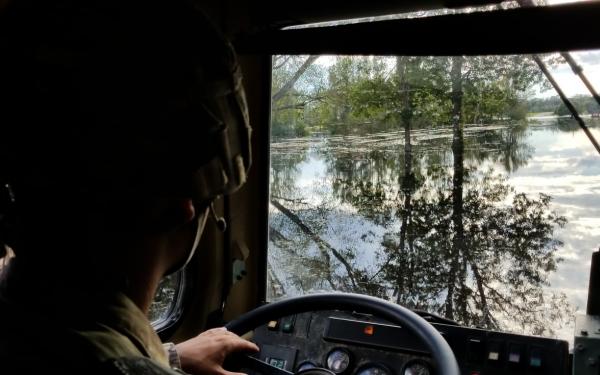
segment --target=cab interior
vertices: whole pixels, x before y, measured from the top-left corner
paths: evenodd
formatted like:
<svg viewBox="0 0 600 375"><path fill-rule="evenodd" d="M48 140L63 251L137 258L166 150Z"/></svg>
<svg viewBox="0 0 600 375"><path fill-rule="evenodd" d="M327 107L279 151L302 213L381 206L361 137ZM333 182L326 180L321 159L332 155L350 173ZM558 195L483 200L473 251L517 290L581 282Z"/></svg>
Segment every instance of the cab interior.
<svg viewBox="0 0 600 375"><path fill-rule="evenodd" d="M548 5L483 0L371 1L344 1L259 4L233 0L203 1L202 8L233 42L240 60L252 127L252 164L246 184L235 194L220 198L216 203L217 216L223 216L228 227L223 233L209 220L194 259L185 270L162 284L157 296L161 309L154 318L154 324L163 340L176 342L189 338L210 327L220 326L273 301L268 262L271 232L269 226L272 211L272 169L273 71L276 56L346 56L415 57L535 55L600 49L597 25L600 14L600 2L586 1ZM361 311L334 312L330 311L298 314L288 317L275 317L255 330L255 338L267 356L261 359L293 373L305 362L327 368L335 374L420 374L435 373L435 366L420 342L413 347L405 343L415 340L387 320ZM503 336L485 328L471 327L464 331L438 311L428 317L450 342L462 374L538 374L597 373L600 365L600 337L592 319L590 327L571 332L574 340L548 338L539 342L538 335L518 334ZM587 296L588 316L600 315L600 310L589 311L600 294L600 290L592 290L592 276ZM586 265L577 271L589 278L592 249L581 249ZM357 338L347 333L357 329L366 339ZM309 337L313 329L323 334L317 339ZM375 331L383 341L369 341ZM420 367L406 366L410 363L425 363ZM585 306L578 306L579 314L585 314ZM337 362L328 358L333 355L341 356ZM517 364L513 361L515 353L521 357ZM373 368L366 369L368 361L375 363ZM395 339L404 341L396 346ZM302 338L298 332L305 329Z"/></svg>

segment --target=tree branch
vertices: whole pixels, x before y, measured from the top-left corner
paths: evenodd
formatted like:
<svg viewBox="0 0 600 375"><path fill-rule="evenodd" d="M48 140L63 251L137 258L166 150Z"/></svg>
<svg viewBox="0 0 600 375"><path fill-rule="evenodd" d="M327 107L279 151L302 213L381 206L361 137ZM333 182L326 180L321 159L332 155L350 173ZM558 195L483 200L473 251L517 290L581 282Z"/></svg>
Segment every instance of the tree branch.
<svg viewBox="0 0 600 375"><path fill-rule="evenodd" d="M294 85L302 75L319 56L315 55L310 55L304 63L300 67L288 82L285 83L272 97L272 102L275 102L279 100L284 96L292 89Z"/></svg>
<svg viewBox="0 0 600 375"><path fill-rule="evenodd" d="M281 56L275 56L273 60L273 70L275 70L279 69L283 66L290 60L292 56L285 56L285 58L281 58L284 56L279 55Z"/></svg>
<svg viewBox="0 0 600 375"><path fill-rule="evenodd" d="M493 318L490 311L485 293L485 292L481 275L480 275L478 266L472 260L470 263L476 282L482 308L482 312L483 316L482 318L482 322L486 328L496 328L492 326Z"/></svg>
<svg viewBox="0 0 600 375"><path fill-rule="evenodd" d="M285 289L282 282L278 279L277 275L273 272L273 268L270 263L269 261L268 264L269 262L268 273L267 275L270 281L271 287L272 292L274 296L278 297L286 294ZM278 285L281 290L277 290Z"/></svg>
<svg viewBox="0 0 600 375"><path fill-rule="evenodd" d="M281 106L279 107L273 108L273 111L280 111L288 109L304 109L305 106L313 102L322 101L326 98L325 97L317 96L315 97L307 97L307 100L300 102L294 104ZM302 96L306 97L307 96L301 95Z"/></svg>
<svg viewBox="0 0 600 375"><path fill-rule="evenodd" d="M302 199L292 199L278 196L274 195L271 195L271 198L274 199L280 200L296 204L308 204Z"/></svg>
<svg viewBox="0 0 600 375"><path fill-rule="evenodd" d="M274 112L279 111L281 111L289 109L302 109L305 107L306 103L304 102L302 103L298 103L290 105L281 106L273 109Z"/></svg>
<svg viewBox="0 0 600 375"><path fill-rule="evenodd" d="M271 204L287 217L294 223L307 235L314 241L322 252L323 253L330 251L338 261L340 261L346 270L355 291L358 291L358 286L353 273L352 267L339 251L334 248L314 232L294 213L277 201L271 198Z"/></svg>

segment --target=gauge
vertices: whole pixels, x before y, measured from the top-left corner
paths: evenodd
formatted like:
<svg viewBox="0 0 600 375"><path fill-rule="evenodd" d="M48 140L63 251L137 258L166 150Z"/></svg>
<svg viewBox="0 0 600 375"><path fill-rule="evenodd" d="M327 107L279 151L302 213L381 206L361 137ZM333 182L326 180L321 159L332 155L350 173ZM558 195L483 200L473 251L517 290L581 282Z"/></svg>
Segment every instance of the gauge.
<svg viewBox="0 0 600 375"><path fill-rule="evenodd" d="M391 372L383 366L375 364L369 364L362 368L357 374L358 375L391 375Z"/></svg>
<svg viewBox="0 0 600 375"><path fill-rule="evenodd" d="M299 371L294 375L335 375L332 371L322 368L317 368L319 367L315 368L311 368L300 371Z"/></svg>
<svg viewBox="0 0 600 375"><path fill-rule="evenodd" d="M340 374L346 371L350 366L351 359L350 354L347 350L338 348L333 350L328 354L326 362L327 364L327 368L337 374Z"/></svg>
<svg viewBox="0 0 600 375"><path fill-rule="evenodd" d="M404 368L403 375L430 375L431 373L429 366L424 362L420 361L412 361L408 363L407 363Z"/></svg>
<svg viewBox="0 0 600 375"><path fill-rule="evenodd" d="M298 372L306 370L311 369L317 368L317 365L314 363L310 361L305 361L301 363L298 366L296 371Z"/></svg>

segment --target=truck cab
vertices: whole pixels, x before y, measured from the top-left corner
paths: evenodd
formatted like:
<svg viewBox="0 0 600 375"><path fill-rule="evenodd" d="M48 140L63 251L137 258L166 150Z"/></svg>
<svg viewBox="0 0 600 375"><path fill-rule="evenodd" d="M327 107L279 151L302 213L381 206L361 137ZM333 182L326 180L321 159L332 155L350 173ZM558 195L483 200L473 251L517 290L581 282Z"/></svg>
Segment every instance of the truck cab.
<svg viewBox="0 0 600 375"><path fill-rule="evenodd" d="M234 194L218 198L194 258L183 270L162 280L148 316L164 341L180 342L206 329L224 325L260 345L259 354L231 360L231 367L266 375L379 375L446 374L455 365L460 374L593 374L600 368L600 296L597 251L600 241L600 145L600 98L595 90L600 86L600 42L596 25L600 12L600 2L583 1L555 4L494 0L360 1L257 4L230 0L202 2L201 7L232 42L240 60L252 129L252 163L246 184ZM402 306L402 310L386 310L388 304Z"/></svg>

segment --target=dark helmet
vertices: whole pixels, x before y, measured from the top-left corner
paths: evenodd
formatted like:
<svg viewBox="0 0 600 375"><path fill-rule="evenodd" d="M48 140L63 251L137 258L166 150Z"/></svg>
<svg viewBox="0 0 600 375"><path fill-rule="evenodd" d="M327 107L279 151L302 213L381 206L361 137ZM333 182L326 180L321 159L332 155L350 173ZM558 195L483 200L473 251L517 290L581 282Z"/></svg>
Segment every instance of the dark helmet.
<svg viewBox="0 0 600 375"><path fill-rule="evenodd" d="M251 132L239 65L232 47L203 14L191 2L183 0L144 1L134 0L13 0L0 16L0 138L0 182L5 191L4 205L31 201L40 202L56 201L58 206L75 197L182 195L207 203L218 196L236 191L245 181L251 161L249 138Z"/></svg>

